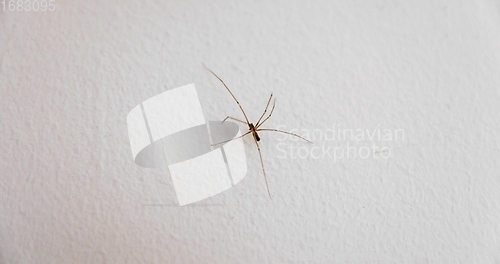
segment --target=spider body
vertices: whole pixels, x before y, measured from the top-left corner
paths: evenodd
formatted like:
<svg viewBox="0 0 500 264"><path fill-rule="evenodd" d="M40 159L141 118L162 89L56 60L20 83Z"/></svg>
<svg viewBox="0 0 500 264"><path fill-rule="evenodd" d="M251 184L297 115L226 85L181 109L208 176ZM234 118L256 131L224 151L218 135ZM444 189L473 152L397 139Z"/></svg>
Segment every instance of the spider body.
<svg viewBox="0 0 500 264"><path fill-rule="evenodd" d="M254 123L250 123L249 126L249 132L250 130L253 136L256 141L260 141L260 138L257 132L257 130L253 124Z"/></svg>

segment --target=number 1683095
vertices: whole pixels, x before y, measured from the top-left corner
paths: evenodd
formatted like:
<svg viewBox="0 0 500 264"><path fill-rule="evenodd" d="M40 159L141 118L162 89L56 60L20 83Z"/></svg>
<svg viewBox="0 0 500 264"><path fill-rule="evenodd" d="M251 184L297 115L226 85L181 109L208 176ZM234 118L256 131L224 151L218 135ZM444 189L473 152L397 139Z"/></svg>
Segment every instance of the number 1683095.
<svg viewBox="0 0 500 264"><path fill-rule="evenodd" d="M0 7L2 11L19 12L51 12L56 10L55 0L0 0Z"/></svg>

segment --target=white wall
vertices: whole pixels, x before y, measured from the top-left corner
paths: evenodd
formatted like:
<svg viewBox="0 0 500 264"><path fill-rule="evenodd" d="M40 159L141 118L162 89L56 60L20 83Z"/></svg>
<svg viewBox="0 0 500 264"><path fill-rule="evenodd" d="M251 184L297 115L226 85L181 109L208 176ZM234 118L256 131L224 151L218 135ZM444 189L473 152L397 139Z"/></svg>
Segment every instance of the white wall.
<svg viewBox="0 0 500 264"><path fill-rule="evenodd" d="M56 12L0 12L0 60L0 263L408 263L497 263L500 259L499 103L500 99L500 3L493 1L283 1L114 1L56 1ZM278 98L275 115L268 125L322 131L336 125L353 129L404 129L405 140L382 142L392 149L390 159L352 158L334 161L331 157L281 158L282 135L262 134L263 153L274 198L268 199L256 150L249 139L246 143L249 171L245 179L234 188L191 207L178 207L171 179L157 170L138 167L131 158L126 125L126 113L140 102L163 91L192 82L196 83L207 120L220 120L228 114L239 115L239 110L220 84L200 64L207 63L229 83L252 118L257 119L271 90ZM316 139L313 146L290 140L287 147L333 147L347 143ZM354 142L358 148L371 142Z"/></svg>

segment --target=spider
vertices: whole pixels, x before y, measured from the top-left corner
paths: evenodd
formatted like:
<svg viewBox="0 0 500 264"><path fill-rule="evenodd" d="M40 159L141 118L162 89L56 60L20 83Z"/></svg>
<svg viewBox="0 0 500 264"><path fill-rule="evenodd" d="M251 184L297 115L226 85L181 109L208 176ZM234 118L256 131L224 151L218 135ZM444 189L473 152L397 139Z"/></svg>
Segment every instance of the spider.
<svg viewBox="0 0 500 264"><path fill-rule="evenodd" d="M221 78L205 65L202 65L221 82L237 104L243 114L245 121L231 116L227 116L221 123L223 123L228 119L230 119L244 124L248 126L248 130L240 136L235 138L217 143L211 145L213 146L221 144L237 139L242 138L250 134L252 135L258 150L260 160L266 186L269 197L272 199L268 183L265 169L261 151L259 143L260 139L259 132L266 131L282 133L297 137L307 142L312 143L311 141L293 133L276 129L270 128L260 128L272 115L274 111L275 107L276 99L274 99L272 107L268 115L264 118L265 114L266 114L273 96L272 92L268 100L265 108L262 114L258 120L255 124L250 122L242 106L233 93Z"/></svg>

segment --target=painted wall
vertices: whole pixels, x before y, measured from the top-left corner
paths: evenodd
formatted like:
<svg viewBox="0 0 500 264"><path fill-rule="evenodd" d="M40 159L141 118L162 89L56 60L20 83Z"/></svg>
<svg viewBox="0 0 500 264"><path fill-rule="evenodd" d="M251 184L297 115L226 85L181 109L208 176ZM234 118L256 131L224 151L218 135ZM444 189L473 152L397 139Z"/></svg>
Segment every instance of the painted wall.
<svg viewBox="0 0 500 264"><path fill-rule="evenodd" d="M500 127L500 5L495 1L242 1L55 1L55 12L0 11L0 263L444 263L498 263L500 259L500 141L498 135ZM231 86L253 121L258 118L272 90L279 100L269 125L309 135L316 143L310 145L270 133L262 135L262 148L273 199L268 198L256 150L251 140L245 140L249 173L232 189L192 206L178 207L170 176L158 170L139 167L132 161L125 116L138 103L163 91L195 82L207 120L220 120L227 115L240 116L240 112L223 87L201 65L205 62ZM334 138L328 132L358 131L361 138ZM404 130L404 137L392 138L367 137L374 132L390 133ZM373 145L386 147L383 151L365 150ZM345 156L349 148L364 157Z"/></svg>

